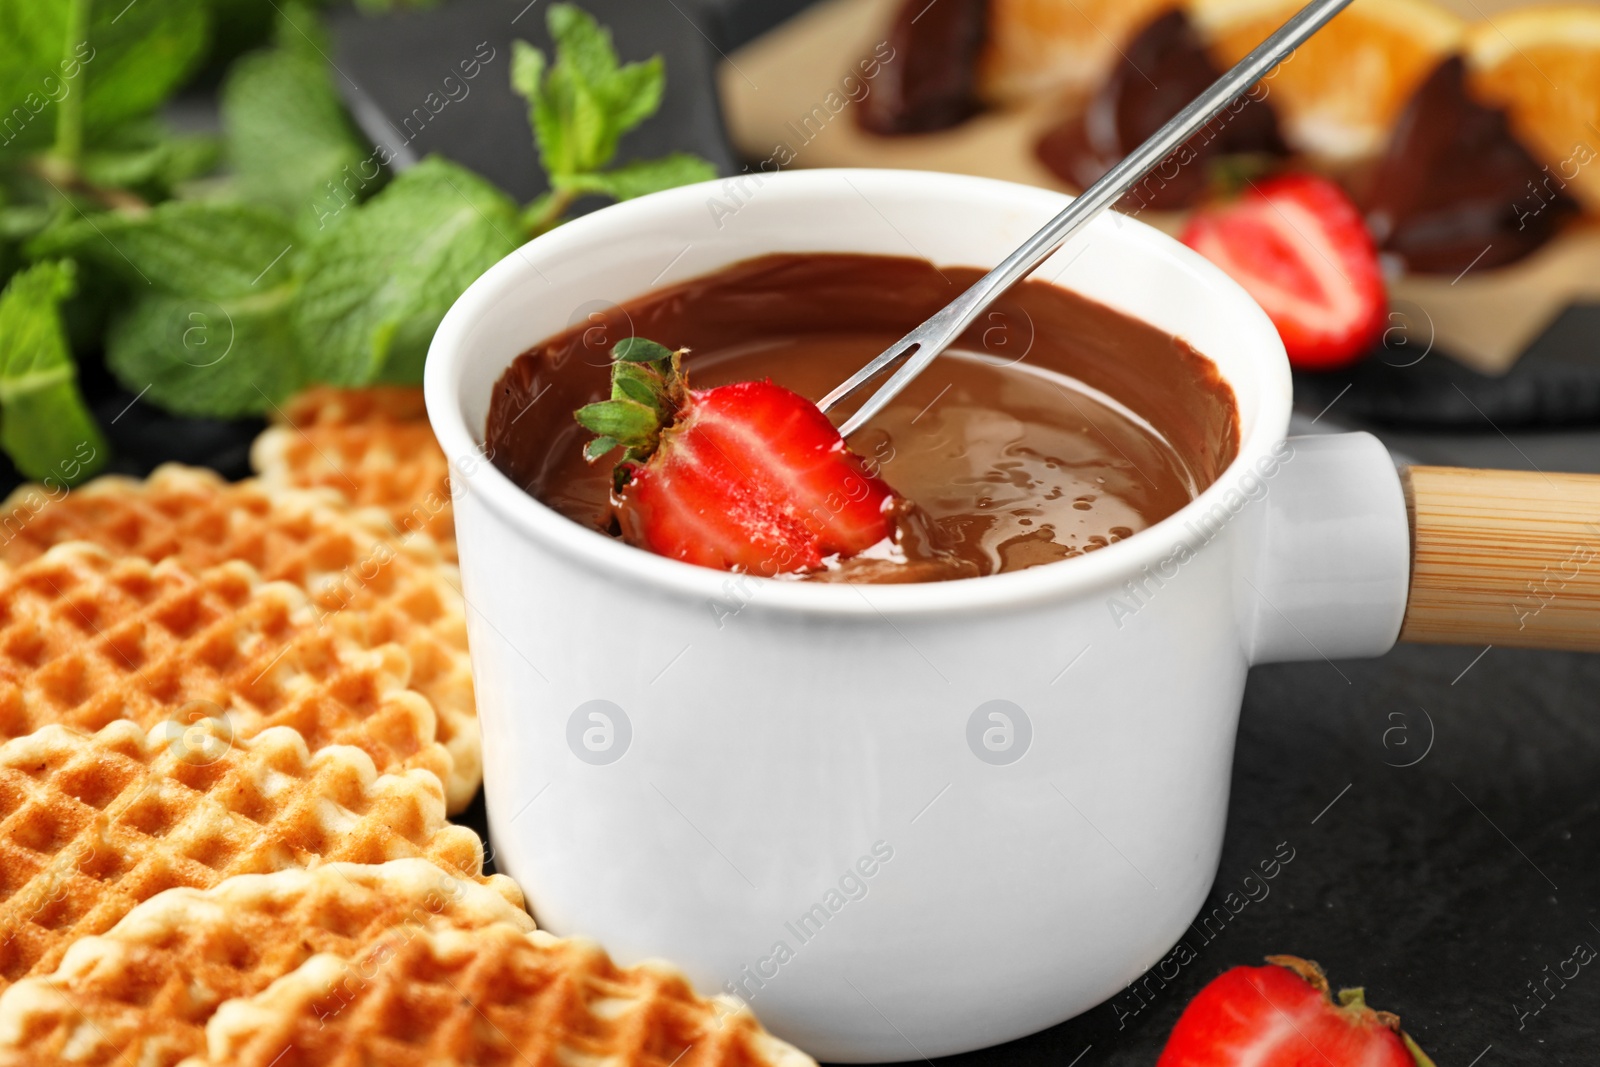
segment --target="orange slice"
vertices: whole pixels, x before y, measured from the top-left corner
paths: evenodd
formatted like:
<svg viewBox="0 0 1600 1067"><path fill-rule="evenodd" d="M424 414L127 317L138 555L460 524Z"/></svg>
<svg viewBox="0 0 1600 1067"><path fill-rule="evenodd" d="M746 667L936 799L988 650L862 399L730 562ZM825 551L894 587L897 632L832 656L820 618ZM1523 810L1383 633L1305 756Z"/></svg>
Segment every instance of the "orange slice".
<svg viewBox="0 0 1600 1067"><path fill-rule="evenodd" d="M1086 93L1097 87L1128 40L1162 13L1177 5L1178 0L989 0L988 39L978 65L979 94L993 103L1013 103L1053 92Z"/></svg>
<svg viewBox="0 0 1600 1067"><path fill-rule="evenodd" d="M1467 40L1469 85L1479 99L1507 110L1514 132L1532 154L1546 164L1551 172L1550 189L1565 187L1592 211L1600 210L1600 8L1589 4L1533 7L1496 15L1472 27Z"/></svg>
<svg viewBox="0 0 1600 1067"><path fill-rule="evenodd" d="M1357 0L1266 78L1270 97L1291 147L1336 164L1372 157L1383 149L1398 115L1418 86L1444 57L1459 49L1466 30L1463 21L1428 0ZM1224 68L1237 62L1302 7L1300 0L1189 0L1188 7L1203 36L1212 43L1213 58Z"/></svg>

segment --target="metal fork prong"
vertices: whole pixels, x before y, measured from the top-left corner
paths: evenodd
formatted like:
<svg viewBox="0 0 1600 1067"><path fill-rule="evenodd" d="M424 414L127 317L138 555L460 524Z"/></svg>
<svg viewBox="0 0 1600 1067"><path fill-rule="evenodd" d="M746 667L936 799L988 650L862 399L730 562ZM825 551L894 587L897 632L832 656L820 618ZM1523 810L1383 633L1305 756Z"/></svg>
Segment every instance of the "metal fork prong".
<svg viewBox="0 0 1600 1067"><path fill-rule="evenodd" d="M1353 0L1312 0L1136 149L1095 182L984 277L828 395L819 406L825 411L902 356L913 342L920 346L840 429L847 436L878 411L972 323L994 298L1037 268L1064 243L1129 190L1141 178L1196 133L1229 102L1246 91Z"/></svg>
<svg viewBox="0 0 1600 1067"><path fill-rule="evenodd" d="M819 401L817 407L825 413L836 404L851 395L877 375L900 359L909 357L916 342L916 336L923 331L921 326L887 348Z"/></svg>
<svg viewBox="0 0 1600 1067"><path fill-rule="evenodd" d="M840 427L841 436L848 436L881 410L934 359L956 340L990 302L998 282L993 276L987 276L973 284L956 299L918 326L823 399L819 406L825 412L834 404L862 388L868 380L899 359L903 360L893 374Z"/></svg>
<svg viewBox="0 0 1600 1067"><path fill-rule="evenodd" d="M915 340L917 348L907 356L889 379L862 404L840 427L841 437L847 437L873 417L895 397L927 364L944 350L954 338L932 337L934 331L929 329L930 324L924 324L904 340Z"/></svg>

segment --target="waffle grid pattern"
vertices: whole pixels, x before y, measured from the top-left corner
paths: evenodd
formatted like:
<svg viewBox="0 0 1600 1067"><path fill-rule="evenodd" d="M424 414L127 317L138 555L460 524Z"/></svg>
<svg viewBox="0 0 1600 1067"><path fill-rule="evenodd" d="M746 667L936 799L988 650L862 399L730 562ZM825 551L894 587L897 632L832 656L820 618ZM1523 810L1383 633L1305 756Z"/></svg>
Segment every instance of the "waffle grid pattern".
<svg viewBox="0 0 1600 1067"><path fill-rule="evenodd" d="M252 445L251 463L266 485L275 488L324 488L339 491L357 505L383 508L403 536L420 531L433 538L450 561L457 559L447 462L429 426L420 388L386 387L352 390L318 387L306 391L285 407L281 424L270 427Z"/></svg>
<svg viewBox="0 0 1600 1067"><path fill-rule="evenodd" d="M117 720L93 736L55 724L0 745L0 983L52 969L73 939L106 931L138 904L171 887L211 887L230 876L341 861L372 863L420 855L468 877L482 879L483 845L470 829L447 824L438 776L423 770L380 776L365 753L350 746L330 746L312 754L297 731L277 726L249 739L232 737L219 719L203 719L186 727L166 723L146 732L129 720ZM508 898L521 900L515 885L498 875L494 882Z"/></svg>
<svg viewBox="0 0 1600 1067"><path fill-rule="evenodd" d="M220 1064L342 1067L378 1063L400 1067L459 1064L540 1067L611 1064L648 1067L816 1067L809 1057L767 1033L745 1007L727 998L699 998L678 973L659 963L621 969L594 943L497 926L469 933L451 929L392 930L355 955L319 954L255 996L223 1004L207 1026L208 1058L190 1061L185 1067L215 1067Z"/></svg>
<svg viewBox="0 0 1600 1067"><path fill-rule="evenodd" d="M210 890L174 889L139 905L108 933L75 942L52 975L24 979L0 996L0 1066L45 1059L90 1065L120 1063L165 1067L204 1050L204 1026L218 1006L229 999L252 995L317 953L353 953L383 932L434 925L465 931L500 922L516 932L533 928L531 919L496 889L452 875L425 859L402 859L380 865L329 863L318 868L230 878Z"/></svg>
<svg viewBox="0 0 1600 1067"><path fill-rule="evenodd" d="M147 730L170 719L186 725L207 717L224 717L231 731L247 737L275 724L295 727L313 750L331 744L353 744L365 751L382 771L421 767L444 778L450 772L451 754L435 741L436 715L426 698L405 688L411 668L407 654L397 644L364 651L315 626L315 613L300 590L284 582L263 584L245 563L227 563L194 576L170 559L154 566L137 556L120 560L88 543L67 543L0 578L0 738L20 736L52 722L94 731L118 719L131 719Z"/></svg>
<svg viewBox="0 0 1600 1067"><path fill-rule="evenodd" d="M256 482L227 483L211 472L169 464L142 481L103 476L57 500L38 504L38 488L24 488L0 506L0 563L19 568L67 541L89 541L120 557L135 557L154 563L169 560L194 574L227 563L246 563L267 581L286 581L308 596L316 625L365 649L394 643L411 659L407 684L429 700L437 713L436 736L452 757L445 785L452 812L464 808L481 783L481 751L466 641L464 609L452 567L428 536L396 537L388 518L376 509L351 509L333 492L270 490Z"/></svg>

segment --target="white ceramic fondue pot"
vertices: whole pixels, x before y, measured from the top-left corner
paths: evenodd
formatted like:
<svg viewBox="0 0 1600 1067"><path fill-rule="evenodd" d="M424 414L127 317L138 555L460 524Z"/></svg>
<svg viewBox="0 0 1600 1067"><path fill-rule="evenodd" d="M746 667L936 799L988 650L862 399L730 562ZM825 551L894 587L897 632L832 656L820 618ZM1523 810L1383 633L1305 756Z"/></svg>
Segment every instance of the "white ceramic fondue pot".
<svg viewBox="0 0 1600 1067"><path fill-rule="evenodd" d="M1380 655L1396 640L1406 616L1413 547L1402 480L1381 444L1365 433L1285 440L1291 402L1290 372L1275 328L1242 289L1197 254L1142 223L1108 215L1035 274L1180 336L1215 362L1237 398L1241 433L1237 460L1191 504L1151 528L1089 555L1003 576L924 585L854 586L741 578L651 555L574 524L525 494L483 457L484 426L493 384L518 354L594 310L765 252L837 251L921 256L943 265L991 266L1066 204L1064 195L1008 183L931 173L823 169L685 187L604 209L530 242L486 273L456 303L435 335L425 372L428 414L449 458L496 863L521 883L542 927L596 938L622 961L659 955L684 968L700 989L744 998L770 1028L823 1060L869 1062L932 1057L994 1044L1053 1025L1106 999L1168 952L1205 899L1219 863L1238 710L1248 666L1261 662ZM1408 622L1424 638L1475 640L1516 615L1487 594ZM1531 617L1541 644L1565 610L1555 594ZM525 418L569 420L571 412L533 408Z"/></svg>

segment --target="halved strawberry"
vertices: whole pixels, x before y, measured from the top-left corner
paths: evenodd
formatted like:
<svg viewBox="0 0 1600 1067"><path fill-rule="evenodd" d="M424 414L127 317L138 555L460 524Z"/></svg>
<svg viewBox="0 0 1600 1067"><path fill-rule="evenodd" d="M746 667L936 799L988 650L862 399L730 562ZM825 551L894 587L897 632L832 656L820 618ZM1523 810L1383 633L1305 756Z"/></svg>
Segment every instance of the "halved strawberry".
<svg viewBox="0 0 1600 1067"><path fill-rule="evenodd" d="M577 422L599 435L584 450L591 463L620 446L626 450L615 469L613 502L628 541L659 554L705 566L770 576L814 570L867 549L892 534L893 490L867 471L823 413L812 402L767 380L739 382L706 390L689 390L680 362L683 351L673 352L655 342L630 336L613 347L612 397L577 410Z"/></svg>
<svg viewBox="0 0 1600 1067"><path fill-rule="evenodd" d="M1216 264L1250 293L1277 326L1292 365L1303 370L1329 370L1357 360L1371 349L1384 329L1387 300L1376 247L1357 207L1337 184L1321 177L1291 174L1252 184L1240 197L1203 207L1194 214L1180 235L1182 241Z"/></svg>
<svg viewBox="0 0 1600 1067"><path fill-rule="evenodd" d="M1169 1038L1156 1067L1435 1067L1429 1057L1401 1030L1397 1016L1366 1007L1362 988L1343 989L1334 1003L1326 977L1316 963L1291 956L1269 956L1267 967L1234 967L1211 982L1188 1005Z"/></svg>

